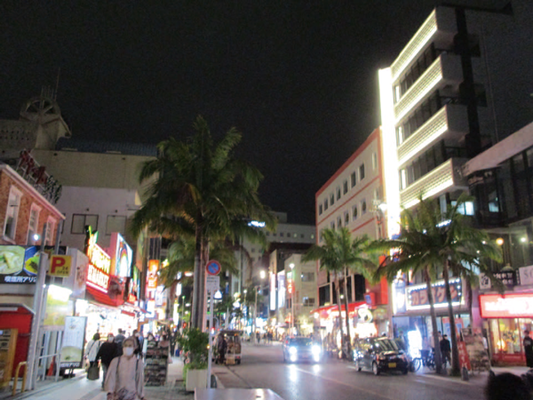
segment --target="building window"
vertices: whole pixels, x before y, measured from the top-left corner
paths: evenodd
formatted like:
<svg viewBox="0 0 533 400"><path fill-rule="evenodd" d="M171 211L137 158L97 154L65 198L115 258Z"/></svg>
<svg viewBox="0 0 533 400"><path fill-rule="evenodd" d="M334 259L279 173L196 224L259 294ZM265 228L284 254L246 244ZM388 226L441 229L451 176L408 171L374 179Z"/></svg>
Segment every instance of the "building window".
<svg viewBox="0 0 533 400"><path fill-rule="evenodd" d="M358 208L357 206L353 206L352 213L354 222L358 217Z"/></svg>
<svg viewBox="0 0 533 400"><path fill-rule="evenodd" d="M357 178L356 173L355 171L351 173L351 186L352 188L355 187L357 183Z"/></svg>
<svg viewBox="0 0 533 400"><path fill-rule="evenodd" d="M340 229L342 226L342 220L340 216L337 219L337 229Z"/></svg>
<svg viewBox="0 0 533 400"><path fill-rule="evenodd" d="M313 235L312 233L310 236L311 239L314 239L315 237L314 233ZM302 239L304 237L303 233L302 235Z"/></svg>
<svg viewBox="0 0 533 400"><path fill-rule="evenodd" d="M47 220L47 224L45 234L45 244L49 246L51 246L55 243L53 241L54 239L54 234L57 222L56 220L50 217Z"/></svg>
<svg viewBox="0 0 533 400"><path fill-rule="evenodd" d="M330 227L333 231L335 228L335 222L333 221L331 221L330 226Z"/></svg>
<svg viewBox="0 0 533 400"><path fill-rule="evenodd" d="M365 166L363 162L359 168L359 180L363 180L365 177Z"/></svg>
<svg viewBox="0 0 533 400"><path fill-rule="evenodd" d="M406 170L405 168L400 170L400 190L402 190L406 188L407 186L407 179Z"/></svg>
<svg viewBox="0 0 533 400"><path fill-rule="evenodd" d="M16 230L19 212L21 203L22 193L14 187L11 187L8 199L4 228L3 235L11 240L15 240Z"/></svg>
<svg viewBox="0 0 533 400"><path fill-rule="evenodd" d="M330 205L332 205L333 206L335 202L335 198L333 193L331 193L330 196Z"/></svg>
<svg viewBox="0 0 533 400"><path fill-rule="evenodd" d="M27 244L30 245L34 243L36 241L32 238L37 232L38 234L38 226L39 216L41 208L34 204L31 207L31 208L28 225Z"/></svg>
<svg viewBox="0 0 533 400"><path fill-rule="evenodd" d="M73 214L72 220L71 231L72 234L85 234L85 226L91 226L92 230L94 231L98 229L98 215Z"/></svg>
<svg viewBox="0 0 533 400"><path fill-rule="evenodd" d="M341 197L341 190L339 186L337 189L337 199L338 201Z"/></svg>
<svg viewBox="0 0 533 400"><path fill-rule="evenodd" d="M346 212L344 214L344 223L346 227L349 224L350 220L349 214L350 213Z"/></svg>
<svg viewBox="0 0 533 400"><path fill-rule="evenodd" d="M320 216L323 212L323 207L321 203L319 206L319 214Z"/></svg>
<svg viewBox="0 0 533 400"><path fill-rule="evenodd" d="M343 194L346 194L348 191L348 182L346 179L343 183Z"/></svg>
<svg viewBox="0 0 533 400"><path fill-rule="evenodd" d="M293 235L294 238L297 238L298 236L297 232L296 234L295 232Z"/></svg>
<svg viewBox="0 0 533 400"><path fill-rule="evenodd" d="M280 232L280 237L284 237L284 233L282 232Z"/></svg>
<svg viewBox="0 0 533 400"><path fill-rule="evenodd" d="M303 297L303 306L314 306L315 304L315 298Z"/></svg>
<svg viewBox="0 0 533 400"><path fill-rule="evenodd" d="M326 198L324 202L324 210L327 210L328 208L328 199Z"/></svg>
<svg viewBox="0 0 533 400"><path fill-rule="evenodd" d="M106 228L106 235L110 235L115 232L122 233L126 232L125 231L126 225L126 216L125 216L108 215L107 219Z"/></svg>
<svg viewBox="0 0 533 400"><path fill-rule="evenodd" d="M379 200L380 198L380 190L381 189L377 188L374 191L374 198L375 200Z"/></svg>
<svg viewBox="0 0 533 400"><path fill-rule="evenodd" d="M322 242L323 240L323 230L324 229L320 230L319 235L319 241Z"/></svg>
<svg viewBox="0 0 533 400"><path fill-rule="evenodd" d="M315 280L315 274L316 273L312 272L301 273L301 281L304 282L314 282Z"/></svg>
<svg viewBox="0 0 533 400"><path fill-rule="evenodd" d="M372 170L375 171L377 169L378 163L377 153L375 152L373 153L372 154Z"/></svg>
<svg viewBox="0 0 533 400"><path fill-rule="evenodd" d="M367 209L366 199L365 201L364 199L361 203L361 207L362 215L364 215L366 213Z"/></svg>

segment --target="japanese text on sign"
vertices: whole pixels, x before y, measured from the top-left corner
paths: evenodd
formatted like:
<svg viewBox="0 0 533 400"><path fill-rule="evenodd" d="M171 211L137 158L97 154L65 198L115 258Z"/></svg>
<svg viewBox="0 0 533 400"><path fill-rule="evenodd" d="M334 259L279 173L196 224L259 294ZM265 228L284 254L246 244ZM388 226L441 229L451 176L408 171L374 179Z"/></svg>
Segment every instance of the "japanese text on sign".
<svg viewBox="0 0 533 400"><path fill-rule="evenodd" d="M429 301L427 287L424 283L423 285L411 286L407 287L407 310L414 309L420 309L429 308ZM443 280L432 284L432 292L434 300L434 305L437 307L447 306L446 292L444 282ZM459 305L462 299L461 280L460 278L450 279L450 288L452 303L452 305Z"/></svg>

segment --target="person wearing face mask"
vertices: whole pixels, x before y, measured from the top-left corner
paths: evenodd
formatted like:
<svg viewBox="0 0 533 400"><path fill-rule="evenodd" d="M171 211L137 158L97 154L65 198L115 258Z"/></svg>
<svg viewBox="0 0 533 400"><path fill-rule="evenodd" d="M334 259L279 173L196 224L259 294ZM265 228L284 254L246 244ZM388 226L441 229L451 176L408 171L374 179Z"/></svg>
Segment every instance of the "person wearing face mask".
<svg viewBox="0 0 533 400"><path fill-rule="evenodd" d="M138 355L142 353L143 346L142 345L142 337L138 331L139 330L134 330L132 335L130 338L134 340L135 344L134 354L137 355Z"/></svg>
<svg viewBox="0 0 533 400"><path fill-rule="evenodd" d="M105 389L107 392L107 400L133 400L144 399L144 365L142 360L134 355L136 345L134 337L130 337L125 340L122 345L123 351L123 355L113 359L109 367L105 382Z"/></svg>
<svg viewBox="0 0 533 400"><path fill-rule="evenodd" d="M114 335L110 333L107 338L107 342L103 343L98 351L95 361L101 360L101 364L103 372L102 381L102 388L104 387L104 383L106 378L108 368L112 361L115 357L119 356L119 347L114 341Z"/></svg>

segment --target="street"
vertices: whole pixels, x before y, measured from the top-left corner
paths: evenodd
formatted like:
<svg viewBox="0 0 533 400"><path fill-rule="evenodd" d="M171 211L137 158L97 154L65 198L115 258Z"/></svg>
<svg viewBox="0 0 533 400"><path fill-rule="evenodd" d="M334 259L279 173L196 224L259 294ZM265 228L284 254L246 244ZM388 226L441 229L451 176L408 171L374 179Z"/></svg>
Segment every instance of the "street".
<svg viewBox="0 0 533 400"><path fill-rule="evenodd" d="M358 372L353 365L347 362L332 360L316 365L307 363L295 364L283 364L282 347L278 344L257 346L243 345L243 359L241 365L227 366L215 366L215 372L225 388L270 388L286 400L310 400L379 399L397 400L422 399L456 400L461 399L483 399L483 384L486 377L480 376L473 377L469 382L464 382L457 378L438 377L433 374L416 373L407 375L385 374L376 377L369 371Z"/></svg>

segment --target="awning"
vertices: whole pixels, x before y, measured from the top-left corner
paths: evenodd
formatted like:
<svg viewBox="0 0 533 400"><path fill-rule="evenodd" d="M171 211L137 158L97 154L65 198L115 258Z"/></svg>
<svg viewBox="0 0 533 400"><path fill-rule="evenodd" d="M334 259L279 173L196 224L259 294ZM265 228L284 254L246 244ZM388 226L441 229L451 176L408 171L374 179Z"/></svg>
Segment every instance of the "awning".
<svg viewBox="0 0 533 400"><path fill-rule="evenodd" d="M318 313L320 318L328 318L332 312L338 312L338 305L331 305L329 306L324 306L311 311L310 313L313 314ZM368 307L367 302L361 301L363 302L353 302L348 304L349 314L353 314L356 310L362 307ZM343 303L340 310L345 312L345 307Z"/></svg>
<svg viewBox="0 0 533 400"><path fill-rule="evenodd" d="M123 304L124 300L122 298L118 297L111 298L108 293L103 292L97 289L87 285L86 290L86 300L92 301L113 307L117 307Z"/></svg>

